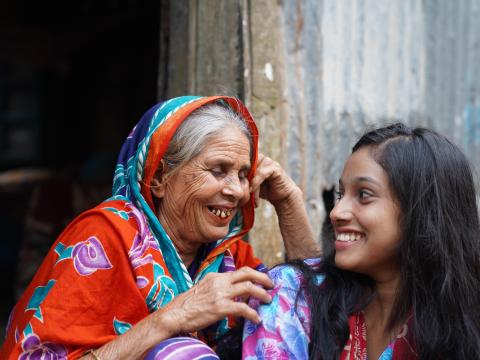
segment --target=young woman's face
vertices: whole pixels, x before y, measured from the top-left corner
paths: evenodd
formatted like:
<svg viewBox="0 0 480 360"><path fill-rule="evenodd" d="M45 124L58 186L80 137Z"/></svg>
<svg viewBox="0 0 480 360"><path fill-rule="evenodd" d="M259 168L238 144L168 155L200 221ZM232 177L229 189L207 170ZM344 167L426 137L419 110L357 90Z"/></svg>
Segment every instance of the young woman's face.
<svg viewBox="0 0 480 360"><path fill-rule="evenodd" d="M398 247L401 237L399 224L400 210L389 187L388 177L384 170L372 157L370 147L364 147L351 154L346 163L339 184L339 192L335 206L331 212L330 216L335 232L335 263L338 268L368 275L378 281L387 280L398 275L399 270L398 257Z"/></svg>

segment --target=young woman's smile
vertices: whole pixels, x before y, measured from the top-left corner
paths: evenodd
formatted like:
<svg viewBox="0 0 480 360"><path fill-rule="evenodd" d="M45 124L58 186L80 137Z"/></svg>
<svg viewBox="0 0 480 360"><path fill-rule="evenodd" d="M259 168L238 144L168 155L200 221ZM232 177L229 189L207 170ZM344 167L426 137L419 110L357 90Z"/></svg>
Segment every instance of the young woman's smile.
<svg viewBox="0 0 480 360"><path fill-rule="evenodd" d="M390 190L387 174L372 156L372 148L366 147L353 153L346 162L342 176L339 182L339 190L336 204L330 214L331 220L335 230L335 264L340 268L365 274L375 278L383 278L398 273L398 245L400 241L400 229L399 222L400 212L394 197Z"/></svg>

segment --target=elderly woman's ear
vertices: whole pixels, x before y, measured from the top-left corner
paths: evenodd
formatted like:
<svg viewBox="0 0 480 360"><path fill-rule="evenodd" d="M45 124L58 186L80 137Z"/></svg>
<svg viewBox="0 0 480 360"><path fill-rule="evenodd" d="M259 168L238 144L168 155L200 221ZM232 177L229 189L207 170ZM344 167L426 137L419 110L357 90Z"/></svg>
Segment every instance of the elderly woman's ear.
<svg viewBox="0 0 480 360"><path fill-rule="evenodd" d="M163 159L162 159L151 181L150 186L152 193L156 198L160 199L164 197L165 193L165 184L166 167Z"/></svg>

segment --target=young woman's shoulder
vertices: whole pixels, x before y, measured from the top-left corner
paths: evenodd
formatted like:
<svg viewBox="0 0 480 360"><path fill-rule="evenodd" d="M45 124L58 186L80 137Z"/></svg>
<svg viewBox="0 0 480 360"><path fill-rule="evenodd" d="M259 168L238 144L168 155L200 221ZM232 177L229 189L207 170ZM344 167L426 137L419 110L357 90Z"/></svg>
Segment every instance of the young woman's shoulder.
<svg viewBox="0 0 480 360"><path fill-rule="evenodd" d="M310 302L303 289L304 278L302 268L313 269L318 269L321 264L321 259L316 258L277 266L270 270L269 274L274 284L273 288L269 292L273 300L268 304L262 304L256 299L251 299L249 305L258 312L262 323L256 324L246 321L244 327L242 357L246 360L252 360L260 358L291 359L307 359L310 327ZM315 280L319 285L323 280L323 276L320 271L315 276Z"/></svg>
<svg viewBox="0 0 480 360"><path fill-rule="evenodd" d="M305 279L304 273L301 269L307 267L313 270L317 270L321 267L322 259L320 258L309 258L311 259L306 259L301 262L282 264L271 269L268 273L274 284L274 289L282 289L290 291L292 290L296 292L300 289L302 284ZM324 276L320 271L315 276L315 280L318 285L323 282Z"/></svg>

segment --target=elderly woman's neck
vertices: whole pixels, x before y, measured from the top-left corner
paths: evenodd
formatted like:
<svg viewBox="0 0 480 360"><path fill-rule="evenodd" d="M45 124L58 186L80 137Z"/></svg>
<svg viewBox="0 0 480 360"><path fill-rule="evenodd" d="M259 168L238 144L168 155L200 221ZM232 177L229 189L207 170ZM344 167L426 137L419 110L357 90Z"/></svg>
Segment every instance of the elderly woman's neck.
<svg viewBox="0 0 480 360"><path fill-rule="evenodd" d="M189 267L194 260L197 254L198 250L199 247L198 247L193 251L185 251L181 249L177 246L175 244L175 246L180 257L187 268Z"/></svg>
<svg viewBox="0 0 480 360"><path fill-rule="evenodd" d="M194 243L183 241L179 239L173 235L174 236L170 236L171 239L180 257L187 268L188 268L195 258L201 245L201 244Z"/></svg>
<svg viewBox="0 0 480 360"><path fill-rule="evenodd" d="M169 221L161 216L159 216L159 220L162 226L172 242L184 264L188 268L195 258L202 244L186 240L181 238L181 236L175 231L176 227L174 226L170 226Z"/></svg>

